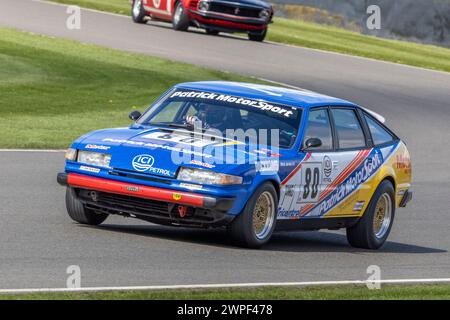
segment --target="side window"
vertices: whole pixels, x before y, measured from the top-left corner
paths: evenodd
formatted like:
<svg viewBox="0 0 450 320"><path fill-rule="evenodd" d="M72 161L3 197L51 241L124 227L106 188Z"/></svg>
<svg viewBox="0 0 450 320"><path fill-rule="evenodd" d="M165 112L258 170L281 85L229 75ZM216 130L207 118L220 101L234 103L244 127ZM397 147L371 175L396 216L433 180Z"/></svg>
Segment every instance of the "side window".
<svg viewBox="0 0 450 320"><path fill-rule="evenodd" d="M364 134L357 116L354 110L350 109L338 109L336 108L331 110L333 117L337 134L339 148L343 149L352 148L361 148L366 146L366 143Z"/></svg>
<svg viewBox="0 0 450 320"><path fill-rule="evenodd" d="M183 104L183 102L172 102L168 105L152 118L151 121L152 122L156 123L161 122L161 123L168 122L173 122L175 117Z"/></svg>
<svg viewBox="0 0 450 320"><path fill-rule="evenodd" d="M306 130L304 139L304 143L311 138L319 138L322 142L322 146L317 148L312 148L309 150L329 150L333 149L333 143L332 132L329 118L328 113L326 109L314 109L309 112L308 122Z"/></svg>
<svg viewBox="0 0 450 320"><path fill-rule="evenodd" d="M371 134L374 145L379 145L393 141L393 138L391 134L384 129L384 128L371 118L365 114L365 118Z"/></svg>

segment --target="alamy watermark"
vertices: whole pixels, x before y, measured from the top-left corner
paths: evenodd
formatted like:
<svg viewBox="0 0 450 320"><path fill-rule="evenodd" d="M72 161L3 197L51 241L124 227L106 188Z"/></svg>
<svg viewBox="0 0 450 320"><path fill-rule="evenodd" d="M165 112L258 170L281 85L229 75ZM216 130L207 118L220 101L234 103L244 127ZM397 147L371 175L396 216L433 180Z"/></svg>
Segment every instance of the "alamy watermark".
<svg viewBox="0 0 450 320"><path fill-rule="evenodd" d="M370 5L369 7L368 5L366 12L368 16L366 22L366 26L368 30L380 30L381 28L381 8L377 5Z"/></svg>
<svg viewBox="0 0 450 320"><path fill-rule="evenodd" d="M66 12L69 15L66 20L66 28L70 30L80 30L81 28L81 10L79 6L71 5L67 7Z"/></svg>
<svg viewBox="0 0 450 320"><path fill-rule="evenodd" d="M377 265L372 265L368 266L367 271L366 271L369 276L366 283L367 288L371 290L376 289L381 289L381 268Z"/></svg>
<svg viewBox="0 0 450 320"><path fill-rule="evenodd" d="M77 265L71 265L67 267L66 272L69 276L67 278L66 283L66 287L69 289L77 289L81 288L81 268Z"/></svg>

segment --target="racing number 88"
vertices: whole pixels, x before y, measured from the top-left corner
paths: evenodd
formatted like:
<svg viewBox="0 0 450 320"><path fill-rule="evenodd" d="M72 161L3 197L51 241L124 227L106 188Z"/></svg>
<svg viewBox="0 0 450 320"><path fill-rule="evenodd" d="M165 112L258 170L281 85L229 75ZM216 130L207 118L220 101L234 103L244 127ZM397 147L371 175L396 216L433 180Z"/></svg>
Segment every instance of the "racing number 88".
<svg viewBox="0 0 450 320"><path fill-rule="evenodd" d="M304 200L309 199L313 200L316 199L319 191L320 173L320 171L318 167L314 167L316 168L306 168L305 173L305 181L303 194L303 198Z"/></svg>

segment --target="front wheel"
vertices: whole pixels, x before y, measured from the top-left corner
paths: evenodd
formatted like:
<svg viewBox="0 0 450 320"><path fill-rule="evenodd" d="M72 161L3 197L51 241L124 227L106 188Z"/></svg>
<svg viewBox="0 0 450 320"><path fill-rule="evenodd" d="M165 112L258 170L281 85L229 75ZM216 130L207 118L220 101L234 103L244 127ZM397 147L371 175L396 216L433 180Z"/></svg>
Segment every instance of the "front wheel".
<svg viewBox="0 0 450 320"><path fill-rule="evenodd" d="M244 209L232 222L228 227L228 232L231 239L235 245L251 248L258 248L260 247L269 241L275 228L278 204L278 197L274 186L268 182L259 187L254 193L247 203Z"/></svg>
<svg viewBox="0 0 450 320"><path fill-rule="evenodd" d="M146 12L143 6L142 0L133 0L132 8L131 13L133 21L137 23L145 23Z"/></svg>
<svg viewBox="0 0 450 320"><path fill-rule="evenodd" d="M182 3L182 1L178 1L175 7L172 20L173 28L178 31L187 31L190 23L189 18Z"/></svg>
<svg viewBox="0 0 450 320"><path fill-rule="evenodd" d="M264 41L265 38L267 34L267 29L262 30L264 31L254 32L249 32L248 36L249 40L254 41L260 42Z"/></svg>
<svg viewBox="0 0 450 320"><path fill-rule="evenodd" d="M347 229L347 238L349 243L354 247L369 249L378 249L384 244L387 239L393 224L395 213L395 194L393 185L390 181L384 180L378 187L373 196L363 216L356 225Z"/></svg>
<svg viewBox="0 0 450 320"><path fill-rule="evenodd" d="M108 216L108 214L101 213L97 213L93 211L86 208L86 206L77 199L74 189L70 187L66 189L66 206L68 214L71 219L81 224L92 225L98 225L105 221Z"/></svg>

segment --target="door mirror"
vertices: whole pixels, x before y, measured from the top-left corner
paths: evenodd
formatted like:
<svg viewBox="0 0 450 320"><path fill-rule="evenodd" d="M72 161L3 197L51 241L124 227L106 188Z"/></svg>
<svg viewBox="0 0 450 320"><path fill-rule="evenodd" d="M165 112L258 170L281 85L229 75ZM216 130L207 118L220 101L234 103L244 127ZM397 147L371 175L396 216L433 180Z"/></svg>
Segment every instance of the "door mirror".
<svg viewBox="0 0 450 320"><path fill-rule="evenodd" d="M305 143L303 149L303 150L307 150L313 148L317 148L322 146L322 141L318 138L309 138Z"/></svg>
<svg viewBox="0 0 450 320"><path fill-rule="evenodd" d="M135 110L136 111L132 111L129 115L129 118L133 121L139 120L138 119L141 117L141 113L139 111Z"/></svg>

